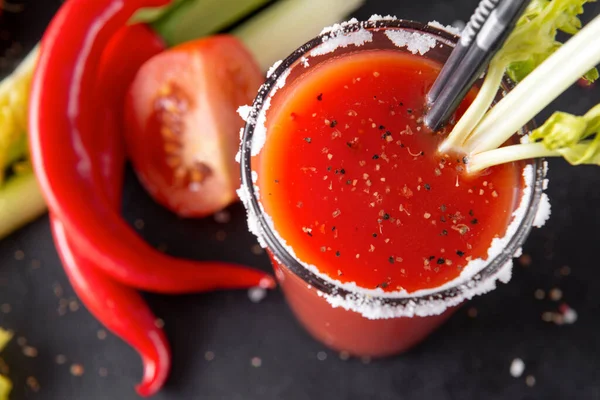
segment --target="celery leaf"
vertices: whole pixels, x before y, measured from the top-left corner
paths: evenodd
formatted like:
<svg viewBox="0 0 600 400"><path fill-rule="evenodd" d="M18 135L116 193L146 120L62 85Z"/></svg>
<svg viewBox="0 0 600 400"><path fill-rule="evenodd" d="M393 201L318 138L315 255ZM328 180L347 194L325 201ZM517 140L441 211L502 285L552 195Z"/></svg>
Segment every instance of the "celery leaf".
<svg viewBox="0 0 600 400"><path fill-rule="evenodd" d="M555 39L559 30L570 35L576 34L582 26L578 15L583 13L583 4L597 0L532 0L501 49L495 57L501 59L507 67L507 73L515 82L519 82L539 65L563 44ZM594 68L583 77L591 82L597 78L598 71Z"/></svg>
<svg viewBox="0 0 600 400"><path fill-rule="evenodd" d="M575 165L580 164L600 164L600 104L598 104L581 117L563 112L556 112L541 126L533 131L529 138L534 141L540 141L549 150L553 150L559 152L570 163Z"/></svg>

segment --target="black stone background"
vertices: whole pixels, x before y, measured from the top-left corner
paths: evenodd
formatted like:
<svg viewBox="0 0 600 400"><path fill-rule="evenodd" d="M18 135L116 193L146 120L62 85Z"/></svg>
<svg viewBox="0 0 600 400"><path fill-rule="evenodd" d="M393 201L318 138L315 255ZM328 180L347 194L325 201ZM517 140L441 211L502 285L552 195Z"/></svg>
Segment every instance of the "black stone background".
<svg viewBox="0 0 600 400"><path fill-rule="evenodd" d="M165 328L173 348L174 367L167 385L155 399L255 400L382 399L600 399L600 258L597 252L600 223L600 172L596 167L570 167L561 160L550 161L550 196L553 214L545 227L533 231L523 251L532 262L516 263L511 283L471 302L425 342L404 355L367 364L359 360L344 361L308 336L292 317L279 291L271 292L260 304L251 303L245 290L174 297L147 295L153 309L165 322ZM112 334L100 341L96 333L101 327L83 307L59 317L59 302L53 288L60 284L67 299L75 298L62 270L51 239L47 216L42 218L0 242L0 304L11 304L10 313L0 312L0 326L11 329L39 351L36 358L25 357L15 338L1 356L10 364L10 375L15 384L12 399L72 400L137 399L132 387L141 376L141 363L136 353ZM124 217L131 222L141 218L146 224L140 233L152 245L166 245L168 253L188 258L233 260L270 270L266 254L253 254L254 238L247 232L243 209L239 204L230 208L231 222L222 225L212 219L183 221L158 206L148 197L128 168L123 201ZM374 13L424 21L437 20L445 24L468 19L477 0L444 1L440 0L369 0L354 16L364 20ZM0 48L4 52L16 40L27 50L37 41L61 1L55 0L28 0L22 13L2 16ZM545 119L553 109L582 113L600 100L598 86L592 89L572 88L542 114ZM547 292L556 287L563 291L563 300L579 313L575 325L559 325L541 320L542 313L557 310L561 302L535 299L534 293L538 288ZM520 356L526 364L524 375L516 379L508 373L512 359ZM82 377L73 377L68 370L72 363L79 363L86 369ZM25 383L28 376L34 376L42 388L36 394ZM587 20L599 13L600 3L587 6ZM67 363L59 366L54 360L60 354L67 356ZM225 242L215 239L219 229L227 233ZM562 277L558 270L568 265L572 272ZM536 378L533 387L526 384L526 375ZM260 368L251 365L254 356L261 359ZM205 359L206 351L215 353L212 362ZM475 318L468 315L471 306L478 311ZM100 377L99 368L105 368L108 376ZM0 68L12 64L0 61Z"/></svg>

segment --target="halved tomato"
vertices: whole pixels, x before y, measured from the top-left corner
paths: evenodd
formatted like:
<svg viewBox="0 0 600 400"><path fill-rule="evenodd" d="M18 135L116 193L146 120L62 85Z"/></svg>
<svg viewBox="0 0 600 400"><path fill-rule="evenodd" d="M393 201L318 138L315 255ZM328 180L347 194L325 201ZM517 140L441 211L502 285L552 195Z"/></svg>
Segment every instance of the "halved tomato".
<svg viewBox="0 0 600 400"><path fill-rule="evenodd" d="M217 35L185 43L154 56L142 66L129 89L125 109L126 138L128 155L142 184L156 201L183 217L201 217L218 211L237 200L235 190L239 187L240 173L235 157L239 147L239 132L244 123L237 113L238 106L251 103L264 79L263 75L252 56L238 39L229 35Z"/></svg>

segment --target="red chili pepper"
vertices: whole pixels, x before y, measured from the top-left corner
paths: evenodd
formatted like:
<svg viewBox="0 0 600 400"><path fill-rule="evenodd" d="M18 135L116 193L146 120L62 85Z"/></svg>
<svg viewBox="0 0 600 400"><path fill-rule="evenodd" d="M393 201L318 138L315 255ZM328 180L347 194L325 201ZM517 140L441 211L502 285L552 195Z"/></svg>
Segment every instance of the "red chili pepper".
<svg viewBox="0 0 600 400"><path fill-rule="evenodd" d="M144 373L141 383L135 387L140 396L149 396L157 392L163 385L169 373L171 364L171 351L164 332L156 324L157 319L137 291L111 279L92 261L83 256L79 248L72 245L72 237L57 217L51 214L51 226L56 246L69 280L79 298L91 314L108 329L135 349L142 358ZM93 98L98 113L96 122L102 123L103 133L94 137L85 136L86 145L94 146L93 164L100 167L102 178L101 185L116 211L120 205L123 170L125 158L124 141L120 131L121 113L125 92L144 62L165 49L164 43L145 25L137 24L121 28L104 51ZM124 63L122 56L127 50L128 60Z"/></svg>
<svg viewBox="0 0 600 400"><path fill-rule="evenodd" d="M129 344L141 355L144 367L142 382L135 387L140 396L149 396L157 392L163 385L169 373L171 362L171 355L169 345L165 334L156 324L156 318L146 304L141 295L134 290L116 282L108 277L94 265L90 264L75 254L62 224L58 219L51 215L51 224L54 237L65 271L76 293L89 312L102 322L104 326Z"/></svg>
<svg viewBox="0 0 600 400"><path fill-rule="evenodd" d="M64 4L52 21L43 38L38 65L33 78L30 100L30 141L33 166L50 210L65 226L78 250L112 277L125 284L143 290L166 293L185 293L230 288L240 288L253 286L274 287L276 282L267 274L234 264L217 262L196 262L170 257L154 249L142 240L113 209L107 193L102 188L102 173L93 164L94 149L90 147L88 138L99 134L93 98L93 90L103 49L114 34L138 8L165 4L166 0L99 0L92 2L85 0L70 0ZM122 62L127 62L128 54L124 53Z"/></svg>

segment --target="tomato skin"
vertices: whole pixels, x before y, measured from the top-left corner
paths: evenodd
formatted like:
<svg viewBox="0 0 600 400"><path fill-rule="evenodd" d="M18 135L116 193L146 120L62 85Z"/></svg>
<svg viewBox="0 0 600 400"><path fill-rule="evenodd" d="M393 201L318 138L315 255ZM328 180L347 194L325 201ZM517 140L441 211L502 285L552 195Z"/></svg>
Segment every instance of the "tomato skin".
<svg viewBox="0 0 600 400"><path fill-rule="evenodd" d="M237 113L238 106L251 103L264 79L259 67L251 55L236 37L228 35L216 35L181 44L157 55L143 65L129 89L125 107L125 117L127 153L142 184L156 201L182 217L202 217L213 213L238 200L236 191L240 183L240 172L235 156L239 148L239 132L244 123Z"/></svg>

